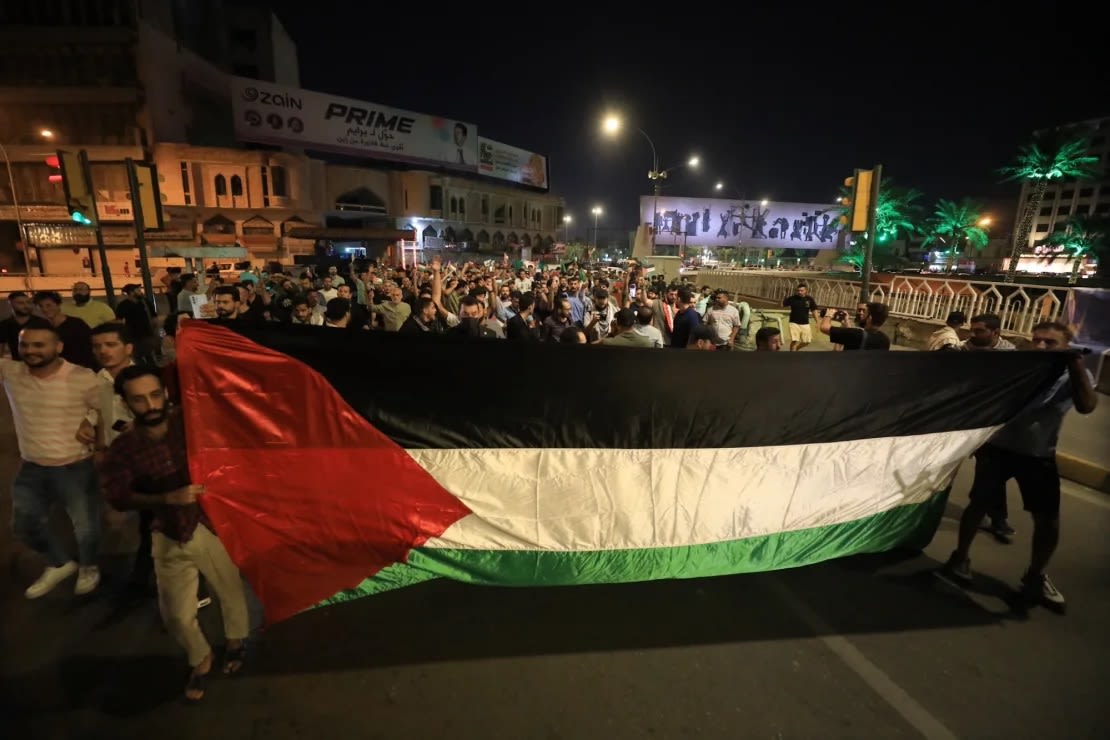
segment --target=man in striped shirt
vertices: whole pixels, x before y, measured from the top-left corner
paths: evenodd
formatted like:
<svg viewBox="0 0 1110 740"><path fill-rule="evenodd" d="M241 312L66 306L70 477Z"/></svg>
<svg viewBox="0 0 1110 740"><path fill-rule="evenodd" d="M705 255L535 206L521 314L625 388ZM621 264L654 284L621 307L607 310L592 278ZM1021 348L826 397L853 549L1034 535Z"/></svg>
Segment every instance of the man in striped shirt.
<svg viewBox="0 0 1110 740"><path fill-rule="evenodd" d="M101 580L96 563L100 531L99 498L91 446L76 439L82 420L96 420L100 396L100 382L92 371L62 359L63 344L53 323L33 317L19 334L20 362L0 358L0 376L11 406L22 462L13 484L13 527L16 537L45 557L48 563L41 576L25 591L26 598L39 598L76 572L75 594L82 595L92 592ZM49 527L49 513L54 502L63 504L73 524L78 548L78 562L73 562Z"/></svg>

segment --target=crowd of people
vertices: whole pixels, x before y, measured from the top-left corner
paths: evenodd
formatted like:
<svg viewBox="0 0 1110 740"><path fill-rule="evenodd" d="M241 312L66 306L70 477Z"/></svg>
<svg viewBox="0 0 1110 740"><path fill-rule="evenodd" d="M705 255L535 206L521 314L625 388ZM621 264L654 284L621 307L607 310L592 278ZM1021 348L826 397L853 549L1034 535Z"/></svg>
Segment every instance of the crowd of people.
<svg viewBox="0 0 1110 740"><path fill-rule="evenodd" d="M446 264L434 259L428 266L403 269L353 261L343 276L334 265L320 276L310 270L298 276L247 271L235 283L185 274L167 280L168 315L159 316L139 285L127 285L115 310L92 300L88 284L75 283L69 305L56 292L10 293L11 316L0 324L0 376L11 404L22 463L12 485L15 535L44 559L44 571L24 592L29 599L41 598L73 575L75 595L91 594L101 583L98 561L105 507L130 514L116 524L139 527L142 540L130 575L133 588L149 590L152 575L166 627L189 657L186 699L200 701L214 664L213 651L197 622L199 575L220 600L227 643L222 671L233 675L243 668L249 627L242 579L199 504L205 489L189 479L182 422L161 368L175 357L174 337L181 321L212 317L251 324L316 325L328 330L461 335L478 339L720 351L737 350L750 327L751 308L723 290L659 281L638 266L615 273L582 270L577 264L543 272L531 266ZM1075 355L1057 384L977 451L975 479L956 548L944 571L962 583L971 579L969 549L979 523L989 514L995 536L1012 536L1005 509L1005 482L1015 477L1035 524L1032 560L1023 582L1028 593L1062 606L1065 600L1043 572L1058 540L1060 485L1054 455L1060 424L1070 407L1089 414L1097 401L1091 377ZM798 352L812 341L811 318L841 351L890 349L890 342L881 329L889 313L882 303L860 302L851 318L845 311L819 307L802 282L782 303L789 311L789 349ZM972 317L968 339L959 338L966 317L954 312L929 341L932 350L1010 350L996 315ZM1033 347L1042 350L1066 350L1072 337L1067 326L1047 321L1032 328ZM54 504L67 511L78 543L74 561L48 525ZM780 351L784 341L778 328L763 325L754 337L755 351Z"/></svg>
<svg viewBox="0 0 1110 740"><path fill-rule="evenodd" d="M736 349L746 337L752 311L746 301L733 302L728 292L704 286L698 290L686 281L670 283L654 279L635 263L628 271L586 270L574 263L548 270L538 270L533 266L446 264L435 258L428 266L397 269L371 263L350 262L344 275L333 265L321 276L308 269L298 276L246 271L233 286L216 277L201 289L198 275L181 275L169 285L169 302L182 317L206 316L259 324L267 322L408 333L453 334L484 338L652 348L685 348L721 351ZM754 338L757 351L773 351L782 345L776 328L768 327Z"/></svg>

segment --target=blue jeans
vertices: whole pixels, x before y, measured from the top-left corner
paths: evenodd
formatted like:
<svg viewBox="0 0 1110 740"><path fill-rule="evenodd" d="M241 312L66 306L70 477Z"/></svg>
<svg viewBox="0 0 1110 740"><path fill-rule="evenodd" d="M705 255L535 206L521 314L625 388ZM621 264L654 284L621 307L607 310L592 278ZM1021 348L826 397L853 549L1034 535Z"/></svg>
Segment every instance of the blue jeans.
<svg viewBox="0 0 1110 740"><path fill-rule="evenodd" d="M63 466L45 466L23 461L13 483L13 530L18 539L45 557L54 568L70 560L65 548L49 527L49 515L53 505L58 502L64 507L73 525L78 548L78 561L81 566L96 565L100 534L100 500L95 469L91 458Z"/></svg>

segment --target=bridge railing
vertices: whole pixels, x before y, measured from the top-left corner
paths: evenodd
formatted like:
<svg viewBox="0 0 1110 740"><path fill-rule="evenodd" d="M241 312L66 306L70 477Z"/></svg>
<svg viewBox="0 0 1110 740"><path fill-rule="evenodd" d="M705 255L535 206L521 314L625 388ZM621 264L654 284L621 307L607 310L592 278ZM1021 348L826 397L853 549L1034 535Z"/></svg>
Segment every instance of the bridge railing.
<svg viewBox="0 0 1110 740"><path fill-rule="evenodd" d="M976 314L993 313L999 315L1004 332L1028 337L1034 325L1040 321L1061 319L1072 288L1022 283L1010 284L926 276L899 275L871 285L871 299L886 304L894 316L943 322L951 311L962 311L970 318ZM819 273L791 271L712 270L699 273L695 282L725 289L737 294L779 302L794 291L799 282L804 281L819 305L851 309L858 301L861 286L859 281L828 278Z"/></svg>

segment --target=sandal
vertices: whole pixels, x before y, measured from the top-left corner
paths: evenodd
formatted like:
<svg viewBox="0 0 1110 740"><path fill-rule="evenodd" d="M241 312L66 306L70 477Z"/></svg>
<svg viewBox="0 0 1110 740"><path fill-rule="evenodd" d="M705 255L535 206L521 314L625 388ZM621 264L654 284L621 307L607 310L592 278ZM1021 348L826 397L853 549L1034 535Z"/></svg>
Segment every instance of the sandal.
<svg viewBox="0 0 1110 740"><path fill-rule="evenodd" d="M244 668L247 649L246 641L244 639L237 648L228 648L225 653L223 671L225 675L233 676L239 674Z"/></svg>
<svg viewBox="0 0 1110 740"><path fill-rule="evenodd" d="M191 671L190 676L185 688L185 692L200 691L200 697L193 698L186 695L184 700L188 703L193 704L200 702L204 697L206 693L206 684L209 673L199 674Z"/></svg>

